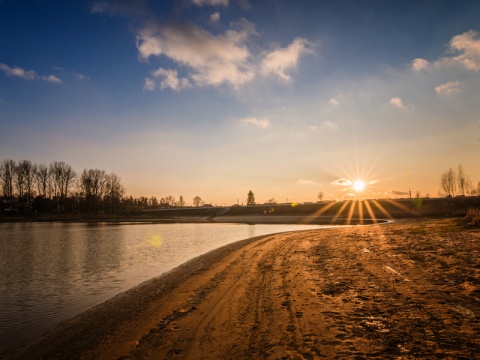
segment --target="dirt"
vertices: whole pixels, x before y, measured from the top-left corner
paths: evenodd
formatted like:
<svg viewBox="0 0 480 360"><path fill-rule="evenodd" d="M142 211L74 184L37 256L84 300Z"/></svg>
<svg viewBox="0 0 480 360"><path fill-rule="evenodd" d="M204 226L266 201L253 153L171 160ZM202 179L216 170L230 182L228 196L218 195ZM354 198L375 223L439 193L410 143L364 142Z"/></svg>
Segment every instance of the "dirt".
<svg viewBox="0 0 480 360"><path fill-rule="evenodd" d="M453 220L431 220L278 234L236 243L198 258L167 274L135 288L63 324L56 330L9 354L6 358L157 359L457 359L480 359L480 230L460 228Z"/></svg>

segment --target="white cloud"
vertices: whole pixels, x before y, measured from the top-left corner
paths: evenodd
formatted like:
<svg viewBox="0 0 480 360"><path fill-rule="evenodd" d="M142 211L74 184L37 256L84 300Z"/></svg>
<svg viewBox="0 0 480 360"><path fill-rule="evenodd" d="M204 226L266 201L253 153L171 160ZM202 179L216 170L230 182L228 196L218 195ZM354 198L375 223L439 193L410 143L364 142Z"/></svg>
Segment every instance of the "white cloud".
<svg viewBox="0 0 480 360"><path fill-rule="evenodd" d="M262 73L266 75L271 74L278 76L282 80L286 82L290 81L291 77L285 72L287 71L296 68L299 59L302 54L309 54L313 53L313 44L307 40L302 38L296 38L290 45L285 48L277 49L266 55L262 63Z"/></svg>
<svg viewBox="0 0 480 360"><path fill-rule="evenodd" d="M342 186L349 187L347 186L352 186L352 181L347 179L341 178L336 180L335 180L330 183L333 185Z"/></svg>
<svg viewBox="0 0 480 360"><path fill-rule="evenodd" d="M8 76L13 76L22 78L28 80L38 80L40 79L49 82L58 84L63 83L61 79L54 75L44 76L39 76L34 70L27 71L20 67L16 66L12 68L5 64L0 63L0 70L4 71Z"/></svg>
<svg viewBox="0 0 480 360"><path fill-rule="evenodd" d="M140 58L146 60L151 56L157 56L164 55L191 70L190 78L197 86L218 85L228 83L235 88L253 79L254 74L248 61L250 54L244 42L250 33L248 26L243 30L238 31L230 30L220 35L215 35L193 24L178 25L161 26L155 25L146 26L137 36L137 46Z"/></svg>
<svg viewBox="0 0 480 360"><path fill-rule="evenodd" d="M299 179L296 183L300 185L320 185L319 183L309 180Z"/></svg>
<svg viewBox="0 0 480 360"><path fill-rule="evenodd" d="M417 58L412 61L412 70L414 70L416 72L420 72L420 71L428 69L430 66L431 65L430 62L424 59L420 58Z"/></svg>
<svg viewBox="0 0 480 360"><path fill-rule="evenodd" d="M12 68L2 63L0 63L0 70L4 71L8 76L14 76L22 78L28 80L33 80L37 78L37 75L35 71L27 71L17 66L16 66Z"/></svg>
<svg viewBox="0 0 480 360"><path fill-rule="evenodd" d="M329 103L329 104L335 107L336 107L340 105L340 101L336 98L332 98L328 101Z"/></svg>
<svg viewBox="0 0 480 360"><path fill-rule="evenodd" d="M45 81L53 83L60 84L62 83L62 80L57 77L58 76L52 75L48 75L50 76L44 76L41 78Z"/></svg>
<svg viewBox="0 0 480 360"><path fill-rule="evenodd" d="M76 72L74 72L74 75L77 81L80 81L89 80L89 78L83 74Z"/></svg>
<svg viewBox="0 0 480 360"><path fill-rule="evenodd" d="M450 51L459 53L458 55L450 58L445 59L458 64L459 64L465 67L466 69L476 71L480 71L480 39L478 39L480 34L475 31L471 30L460 35L457 35L452 38L450 42Z"/></svg>
<svg viewBox="0 0 480 360"><path fill-rule="evenodd" d="M211 6L223 6L227 7L229 3L229 0L192 0L192 3L198 6L210 5Z"/></svg>
<svg viewBox="0 0 480 360"><path fill-rule="evenodd" d="M390 99L389 103L394 107L400 109L406 109L405 105L403 103L402 99L398 97L394 97Z"/></svg>
<svg viewBox="0 0 480 360"><path fill-rule="evenodd" d="M218 23L220 20L220 13L218 12L213 13L210 17L210 22L213 23Z"/></svg>
<svg viewBox="0 0 480 360"><path fill-rule="evenodd" d="M145 78L145 81L143 91L153 91L155 88L155 83L152 79L148 78Z"/></svg>
<svg viewBox="0 0 480 360"><path fill-rule="evenodd" d="M448 51L449 55L441 57L432 63L422 58L417 58L412 61L412 70L418 72L429 68L433 66L435 68L442 68L455 65L458 65L468 70L473 71L480 72L480 33L473 30L471 30L459 35L453 36L449 43Z"/></svg>
<svg viewBox="0 0 480 360"><path fill-rule="evenodd" d="M240 119L240 123L253 125L254 126L261 129L265 129L269 127L270 127L270 123L269 119L265 118L266 119L261 119L254 117L249 117L241 120Z"/></svg>
<svg viewBox="0 0 480 360"><path fill-rule="evenodd" d="M179 78L176 70L166 69L160 68L151 74L156 77L162 77L163 79L160 83L160 89L163 90L167 88L171 88L172 90L179 91L183 89L192 87L189 80L185 78Z"/></svg>
<svg viewBox="0 0 480 360"><path fill-rule="evenodd" d="M459 81L455 81L453 82L448 82L435 87L435 91L439 94L443 94L447 95L461 91L460 90L460 83Z"/></svg>
<svg viewBox="0 0 480 360"><path fill-rule="evenodd" d="M331 121L326 121L323 123L323 127L331 130L338 130L338 126L335 122Z"/></svg>

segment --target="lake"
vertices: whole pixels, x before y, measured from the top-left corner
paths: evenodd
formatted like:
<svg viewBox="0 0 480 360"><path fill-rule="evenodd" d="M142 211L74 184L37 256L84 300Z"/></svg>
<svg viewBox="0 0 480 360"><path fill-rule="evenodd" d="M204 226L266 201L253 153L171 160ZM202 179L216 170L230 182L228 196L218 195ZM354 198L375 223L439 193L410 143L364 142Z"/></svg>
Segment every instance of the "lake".
<svg viewBox="0 0 480 360"><path fill-rule="evenodd" d="M0 353L48 331L64 320L72 317L134 286L168 271L195 257L227 244L251 237L274 233L297 230L316 229L330 226L308 225L256 225L234 224L161 224L53 223L0 223Z"/></svg>

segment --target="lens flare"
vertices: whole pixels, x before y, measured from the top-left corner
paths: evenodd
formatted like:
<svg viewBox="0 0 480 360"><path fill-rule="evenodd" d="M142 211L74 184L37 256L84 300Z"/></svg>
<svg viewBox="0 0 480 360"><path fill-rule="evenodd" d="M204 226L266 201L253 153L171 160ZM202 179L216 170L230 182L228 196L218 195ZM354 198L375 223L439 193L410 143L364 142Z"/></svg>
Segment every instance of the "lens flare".
<svg viewBox="0 0 480 360"><path fill-rule="evenodd" d="M356 180L353 185L353 189L357 192L362 192L365 188L365 183L363 181L359 180Z"/></svg>

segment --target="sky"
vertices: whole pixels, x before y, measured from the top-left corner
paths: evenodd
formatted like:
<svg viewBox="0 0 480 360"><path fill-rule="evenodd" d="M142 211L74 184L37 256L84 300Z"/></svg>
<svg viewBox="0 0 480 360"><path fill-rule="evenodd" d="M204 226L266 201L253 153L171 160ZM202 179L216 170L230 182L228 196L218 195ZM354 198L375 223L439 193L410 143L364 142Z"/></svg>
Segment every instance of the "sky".
<svg viewBox="0 0 480 360"><path fill-rule="evenodd" d="M278 202L315 202L320 191L326 199L405 197L411 193L439 197L441 173L462 164L475 189L480 179L478 160L480 149L480 2L476 0L397 1L393 0L316 0L203 0L153 1L98 0L85 1L35 0L0 0L0 158L45 163L64 161L78 172L95 167L120 176L129 196L182 196L189 205L195 196L216 205L244 204L250 189L259 204L273 198ZM361 193L355 192L351 184L359 180L367 184Z"/></svg>

